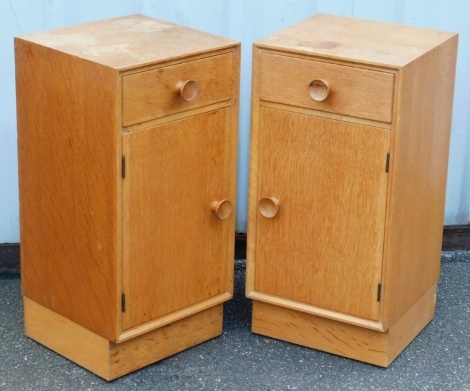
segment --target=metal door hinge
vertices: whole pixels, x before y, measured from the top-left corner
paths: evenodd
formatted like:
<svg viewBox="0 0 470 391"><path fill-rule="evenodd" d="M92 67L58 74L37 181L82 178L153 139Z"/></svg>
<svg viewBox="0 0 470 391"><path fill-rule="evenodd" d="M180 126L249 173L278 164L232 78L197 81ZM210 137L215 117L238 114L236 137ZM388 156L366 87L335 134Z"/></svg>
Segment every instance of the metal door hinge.
<svg viewBox="0 0 470 391"><path fill-rule="evenodd" d="M389 172L390 164L390 152L388 152L386 157L386 161L385 172L387 173Z"/></svg>
<svg viewBox="0 0 470 391"><path fill-rule="evenodd" d="M378 284L377 297L377 301L379 302L381 301L382 289L382 284L380 283Z"/></svg>
<svg viewBox="0 0 470 391"><path fill-rule="evenodd" d="M126 172L126 158L123 154L121 162L121 172L122 178L125 178Z"/></svg>
<svg viewBox="0 0 470 391"><path fill-rule="evenodd" d="M126 297L125 293L122 293L121 298L121 311L124 312L126 311Z"/></svg>

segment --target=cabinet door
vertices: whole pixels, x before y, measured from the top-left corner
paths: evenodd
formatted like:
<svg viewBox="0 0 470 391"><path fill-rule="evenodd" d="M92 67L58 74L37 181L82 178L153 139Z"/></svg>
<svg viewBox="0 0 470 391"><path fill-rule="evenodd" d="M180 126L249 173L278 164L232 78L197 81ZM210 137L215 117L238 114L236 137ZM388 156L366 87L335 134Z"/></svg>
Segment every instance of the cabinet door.
<svg viewBox="0 0 470 391"><path fill-rule="evenodd" d="M276 198L279 202L278 213L272 218L266 218L256 209L255 274L255 291L264 293L368 319L378 320L379 314L377 291L381 276L387 178L386 161L389 144L389 130L266 108L261 108L260 115L257 185L257 202L266 197Z"/></svg>
<svg viewBox="0 0 470 391"><path fill-rule="evenodd" d="M230 129L231 109L223 109L123 135L123 154L126 160L125 176L123 182L123 290L126 296L126 309L123 315L123 330L133 327L218 296L229 298L232 292L233 281L234 209L226 220L218 220L211 208L211 202L226 199L234 206L235 190L236 133Z"/></svg>

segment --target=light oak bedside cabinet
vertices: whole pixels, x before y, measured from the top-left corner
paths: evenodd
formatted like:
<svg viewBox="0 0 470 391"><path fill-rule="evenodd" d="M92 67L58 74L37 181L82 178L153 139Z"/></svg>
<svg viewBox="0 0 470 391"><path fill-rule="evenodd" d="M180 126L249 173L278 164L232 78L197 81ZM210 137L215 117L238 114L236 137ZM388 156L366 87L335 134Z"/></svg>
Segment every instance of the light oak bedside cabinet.
<svg viewBox="0 0 470 391"><path fill-rule="evenodd" d="M22 280L25 308L25 330L27 335L106 379L110 380L221 334L223 302L231 298L233 289L233 268L240 43L140 15L136 15L29 35L15 40L17 91Z"/></svg>
<svg viewBox="0 0 470 391"><path fill-rule="evenodd" d="M386 367L402 351L433 317L440 262L449 141L458 35L449 33L326 15L316 15L255 43L253 53L252 125L246 296L253 299L253 332Z"/></svg>

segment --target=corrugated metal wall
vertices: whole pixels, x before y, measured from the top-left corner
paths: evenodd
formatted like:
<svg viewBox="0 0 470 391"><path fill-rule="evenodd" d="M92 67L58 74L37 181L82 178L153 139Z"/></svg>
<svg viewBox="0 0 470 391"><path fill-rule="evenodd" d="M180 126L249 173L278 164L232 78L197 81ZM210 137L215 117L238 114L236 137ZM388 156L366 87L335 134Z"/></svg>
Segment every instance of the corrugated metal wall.
<svg viewBox="0 0 470 391"><path fill-rule="evenodd" d="M134 13L140 13L242 41L242 62L238 186L237 232L246 232L247 210L251 65L251 46L253 41L318 12L335 14L458 32L460 37L448 183L445 224L468 224L470 219L470 25L470 2L466 0L386 0L382 1L366 0L153 0L83 0L77 1L55 0L1 0L0 13L2 20L0 27L0 242L19 242L17 162L13 36Z"/></svg>

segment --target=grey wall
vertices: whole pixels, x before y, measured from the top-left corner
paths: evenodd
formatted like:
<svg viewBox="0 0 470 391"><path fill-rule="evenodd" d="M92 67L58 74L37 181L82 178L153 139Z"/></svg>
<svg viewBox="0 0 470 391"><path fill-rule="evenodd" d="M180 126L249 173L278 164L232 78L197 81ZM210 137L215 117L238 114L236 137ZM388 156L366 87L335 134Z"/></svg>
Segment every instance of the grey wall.
<svg viewBox="0 0 470 391"><path fill-rule="evenodd" d="M445 217L445 224L468 224L470 219L470 24L470 1L465 0L306 0L99 0L68 1L64 0L0 0L0 27L0 242L19 242L18 194L15 98L13 36L134 13L140 13L242 41L241 96L239 142L237 232L246 232L247 212L251 66L251 46L254 41L318 12L335 14L451 31L460 33L459 53L457 70Z"/></svg>

